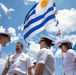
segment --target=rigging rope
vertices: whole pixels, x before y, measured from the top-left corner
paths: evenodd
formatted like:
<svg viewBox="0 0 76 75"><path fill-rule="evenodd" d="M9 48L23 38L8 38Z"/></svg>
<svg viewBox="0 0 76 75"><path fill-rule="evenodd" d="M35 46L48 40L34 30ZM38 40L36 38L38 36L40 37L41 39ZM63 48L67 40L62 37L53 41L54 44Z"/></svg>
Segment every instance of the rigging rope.
<svg viewBox="0 0 76 75"><path fill-rule="evenodd" d="M72 7L76 8L76 6L74 0L70 0L71 2Z"/></svg>
<svg viewBox="0 0 76 75"><path fill-rule="evenodd" d="M7 14L9 10L14 0L12 0L7 11ZM6 17L6 15L5 15L1 23L1 25L2 25Z"/></svg>

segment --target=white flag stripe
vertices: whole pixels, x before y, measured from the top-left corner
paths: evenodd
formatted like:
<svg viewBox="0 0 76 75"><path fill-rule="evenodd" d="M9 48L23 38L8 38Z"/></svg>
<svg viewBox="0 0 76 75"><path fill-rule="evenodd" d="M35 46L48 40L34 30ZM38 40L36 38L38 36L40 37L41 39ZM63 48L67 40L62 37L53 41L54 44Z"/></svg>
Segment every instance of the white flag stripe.
<svg viewBox="0 0 76 75"><path fill-rule="evenodd" d="M46 23L45 27L49 25L51 25L51 24L56 22L56 21L55 17L54 19L50 20Z"/></svg>
<svg viewBox="0 0 76 75"><path fill-rule="evenodd" d="M44 20L51 14L52 16L54 13L53 9L52 11L51 11L45 15Z"/></svg>
<svg viewBox="0 0 76 75"><path fill-rule="evenodd" d="M39 4L36 6L36 13L40 15L43 11L44 14L44 10L46 12L48 8L48 7L52 7L52 6L54 2L53 0L48 0L49 3L48 3L47 7L44 7L42 11L42 9L41 4L42 0L40 0Z"/></svg>
<svg viewBox="0 0 76 75"><path fill-rule="evenodd" d="M38 25L42 22L43 19L41 19L36 22L32 24L24 30L24 31L23 35L27 33L29 30Z"/></svg>

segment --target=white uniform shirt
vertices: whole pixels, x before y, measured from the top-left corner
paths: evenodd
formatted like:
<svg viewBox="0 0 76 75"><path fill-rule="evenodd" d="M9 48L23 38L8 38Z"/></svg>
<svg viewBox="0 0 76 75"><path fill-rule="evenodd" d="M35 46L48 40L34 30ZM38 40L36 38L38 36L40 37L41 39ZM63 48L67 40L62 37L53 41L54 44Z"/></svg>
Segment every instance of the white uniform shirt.
<svg viewBox="0 0 76 75"><path fill-rule="evenodd" d="M2 51L2 45L0 43L0 57L1 59Z"/></svg>
<svg viewBox="0 0 76 75"><path fill-rule="evenodd" d="M76 62L75 64L74 60L76 57L76 51L75 51L71 49L69 49L65 55L63 60L63 64L65 75L76 75Z"/></svg>
<svg viewBox="0 0 76 75"><path fill-rule="evenodd" d="M56 67L55 62L55 58L51 50L44 48L43 49L42 48L38 54L37 60L37 64L42 63L46 66L44 67L42 75L54 75L55 73L55 65Z"/></svg>
<svg viewBox="0 0 76 75"><path fill-rule="evenodd" d="M22 52L23 53L11 55L10 63L10 67L8 73L10 75L12 73L17 73L19 75L27 75L28 73L28 68L32 66L33 66L33 64L29 56ZM8 67L8 59L5 65L5 67L9 68Z"/></svg>

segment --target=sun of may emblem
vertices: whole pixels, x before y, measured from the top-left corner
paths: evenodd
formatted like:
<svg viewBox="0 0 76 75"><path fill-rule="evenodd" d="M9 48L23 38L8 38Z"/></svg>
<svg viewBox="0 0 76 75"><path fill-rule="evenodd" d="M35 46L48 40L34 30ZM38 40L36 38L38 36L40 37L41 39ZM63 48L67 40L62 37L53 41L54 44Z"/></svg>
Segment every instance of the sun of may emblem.
<svg viewBox="0 0 76 75"><path fill-rule="evenodd" d="M48 4L48 0L42 0L41 3L41 7L43 8Z"/></svg>

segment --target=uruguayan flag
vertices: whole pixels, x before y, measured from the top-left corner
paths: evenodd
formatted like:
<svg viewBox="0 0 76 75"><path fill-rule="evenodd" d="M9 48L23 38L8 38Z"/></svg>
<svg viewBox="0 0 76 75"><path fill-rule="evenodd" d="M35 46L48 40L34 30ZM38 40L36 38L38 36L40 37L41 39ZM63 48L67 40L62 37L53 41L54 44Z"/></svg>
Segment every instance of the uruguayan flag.
<svg viewBox="0 0 76 75"><path fill-rule="evenodd" d="M24 29L23 33L25 41L28 42L32 39L31 38L40 32L45 29L45 26L51 25L52 22L55 21L54 7L53 4L54 6L54 1L52 0L40 0L40 1L37 5L36 3L28 13L25 18L24 25Z"/></svg>

